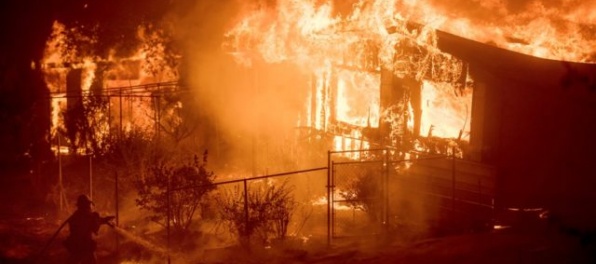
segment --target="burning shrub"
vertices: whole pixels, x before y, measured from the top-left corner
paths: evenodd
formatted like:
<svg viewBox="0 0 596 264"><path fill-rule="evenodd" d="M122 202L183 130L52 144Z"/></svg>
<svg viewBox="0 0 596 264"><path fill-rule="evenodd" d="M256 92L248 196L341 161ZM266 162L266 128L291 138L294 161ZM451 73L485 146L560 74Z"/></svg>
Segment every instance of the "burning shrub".
<svg viewBox="0 0 596 264"><path fill-rule="evenodd" d="M354 209L358 209L366 212L372 221L376 221L380 219L382 210L381 187L380 175L375 174L371 171L366 171L347 184L347 190L340 192L340 196Z"/></svg>
<svg viewBox="0 0 596 264"><path fill-rule="evenodd" d="M168 216L168 190L171 190L169 199L170 211L170 222L175 232L182 233L187 230L192 222L193 216L200 207L205 196L216 188L212 184L215 176L213 172L207 171L205 167L207 160L207 152L205 152L201 164L196 156L191 164L186 164L179 166L169 166L163 163L158 164L151 166L145 179L140 179L136 181L136 185L139 195L136 201L137 205L142 208L153 212L152 220L164 224Z"/></svg>
<svg viewBox="0 0 596 264"><path fill-rule="evenodd" d="M229 223L231 231L239 236L240 241L246 246L251 237L255 234L259 242L266 243L272 239L285 239L287 232L290 219L296 204L292 195L290 195L291 189L285 182L280 185L256 183L251 185L246 196L247 200L245 204L245 193L237 187L230 191L222 194L218 197L217 202L219 206L222 219Z"/></svg>

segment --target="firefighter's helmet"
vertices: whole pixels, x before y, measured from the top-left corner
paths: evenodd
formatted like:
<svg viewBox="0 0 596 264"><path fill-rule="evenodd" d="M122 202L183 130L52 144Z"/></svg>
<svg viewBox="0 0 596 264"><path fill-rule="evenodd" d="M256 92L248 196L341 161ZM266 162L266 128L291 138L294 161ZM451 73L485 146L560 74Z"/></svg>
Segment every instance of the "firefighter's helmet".
<svg viewBox="0 0 596 264"><path fill-rule="evenodd" d="M78 206L76 207L87 207L94 203L93 202L87 195L82 194L78 196L76 205Z"/></svg>

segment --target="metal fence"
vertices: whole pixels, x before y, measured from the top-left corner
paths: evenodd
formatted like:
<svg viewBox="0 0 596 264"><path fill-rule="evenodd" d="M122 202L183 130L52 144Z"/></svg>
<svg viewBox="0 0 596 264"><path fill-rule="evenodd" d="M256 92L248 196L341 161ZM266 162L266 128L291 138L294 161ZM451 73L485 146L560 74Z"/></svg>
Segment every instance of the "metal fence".
<svg viewBox="0 0 596 264"><path fill-rule="evenodd" d="M244 213L244 221L248 223L250 219L248 196L265 184L279 184L285 181L290 188L296 205L293 211L287 231L288 235L307 240L312 237L327 238L327 243L332 243L333 239L345 237L381 234L397 226L412 223L451 228L466 228L477 224L484 223L492 217L493 201L495 190L495 171L492 167L456 158L452 156L412 153L404 154L391 149L378 149L374 150L364 150L328 152L328 166L241 179L222 181L214 183L219 191L236 191ZM120 220L120 208L124 208L123 203L132 206L135 202L118 194L118 173L115 173L114 182L93 182L96 187L104 186L104 190L114 185L115 195L115 204L105 206L115 206L117 219ZM196 188L197 185L167 189L169 195L187 188ZM218 233L215 227L212 232Z"/></svg>
<svg viewBox="0 0 596 264"><path fill-rule="evenodd" d="M296 206L288 227L288 234L299 238L322 237L326 235L329 245L336 239L346 237L376 235L384 233L398 226L411 224L426 225L430 228L469 228L479 223L486 223L492 216L495 181L495 172L493 168L482 164L467 161L450 156L419 153L402 154L390 149L328 152L328 166L214 183L221 190L235 190L242 198L245 226L250 222L249 195L262 185L264 181L283 181L292 187L292 195L296 200ZM183 188L168 190L175 193ZM269 183L278 184L282 182Z"/></svg>
<svg viewBox="0 0 596 264"><path fill-rule="evenodd" d="M328 215L328 237L330 244L332 239L350 236L373 235L404 225L420 225L437 232L459 231L463 229L476 228L488 222L492 217L495 188L495 171L492 167L450 156L421 153L402 153L389 149L329 152L328 193L329 204Z"/></svg>
<svg viewBox="0 0 596 264"><path fill-rule="evenodd" d="M388 179L387 160L388 152L384 150L367 150L365 151L347 151L329 152L329 173L328 198L329 202L328 229L329 243L333 238L380 233L388 218Z"/></svg>
<svg viewBox="0 0 596 264"><path fill-rule="evenodd" d="M391 177L395 195L403 208L396 207L395 217L399 219L407 219L409 214L419 214L414 219L423 220L430 226L448 232L472 228L479 228L492 218L494 204L496 171L493 167L478 163L456 158L452 156L446 156L423 154L419 154L406 160L395 162L393 167L408 167L403 170L395 170ZM417 212L412 208L417 208Z"/></svg>

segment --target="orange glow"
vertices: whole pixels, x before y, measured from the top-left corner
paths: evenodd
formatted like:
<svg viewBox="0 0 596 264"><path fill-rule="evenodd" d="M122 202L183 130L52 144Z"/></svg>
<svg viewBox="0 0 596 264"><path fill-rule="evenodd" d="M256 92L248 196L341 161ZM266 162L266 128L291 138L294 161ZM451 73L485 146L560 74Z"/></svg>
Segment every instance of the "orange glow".
<svg viewBox="0 0 596 264"><path fill-rule="evenodd" d="M380 104L381 68L390 69L397 77L412 76L419 80L426 78L435 78L448 81L452 81L459 78L462 68L461 62L439 51L436 47L436 36L432 27L424 25L409 29L409 25L394 1L360 1L352 6L351 12L339 15L335 11L331 2L325 2L305 0L299 1L281 0L272 8L249 8L235 25L226 33L227 41L224 45L236 59L236 61L250 67L254 61L264 61L268 63L289 63L297 65L313 76L306 104L305 115L301 115L298 122L319 130L328 131L332 122L338 122L351 126L352 131L337 135L333 139L333 149L338 150L353 150L369 148L369 143L363 139L361 129L366 127L377 128L382 117ZM409 103L408 129L413 130L412 107ZM357 154L347 153L343 155L358 159ZM421 54L414 52L424 50Z"/></svg>
<svg viewBox="0 0 596 264"><path fill-rule="evenodd" d="M433 0L413 0L411 1L390 1L396 3L402 11L406 12L412 21L422 23L434 23L434 27L447 32L484 43L488 43L502 48L542 58L580 62L596 62L593 55L596 48L596 40L593 36L594 31L589 29L596 23L596 1L561 1L554 3L546 1L520 1L519 9L511 8L506 1L480 1L476 3L459 1L454 2L444 2Z"/></svg>
<svg viewBox="0 0 596 264"><path fill-rule="evenodd" d="M158 34L147 34L143 28L139 28L138 36L142 43L138 51L133 55L127 58L117 58L111 54L107 59L91 56L81 56L72 51L77 49L67 49L66 42L66 33L70 30L56 20L53 25L53 31L46 43L43 59L41 65L45 81L51 93L52 117L51 133L54 136L60 127L65 128L61 117L69 99L66 95L66 81L68 73L76 68L81 70L81 79L80 96L84 98L92 93L91 86L95 82L102 85L100 94L108 95L111 113L98 112L93 116L87 116L88 120L93 123L98 139L103 138L109 134L110 124L92 121L96 120L109 120L120 123L120 119L110 118L122 114L122 128L127 131L136 126L147 128L154 126L154 102L150 96L152 91L131 87L145 84L176 81L178 77L177 69L166 63L164 41ZM108 66L98 76L98 67L100 63ZM122 102L113 100L122 95ZM165 117L172 112L164 112L160 114ZM87 102L83 98L82 103ZM115 50L111 53L115 54Z"/></svg>
<svg viewBox="0 0 596 264"><path fill-rule="evenodd" d="M340 211L357 210L361 210L358 208L351 207L342 203L334 203L333 207L335 211L336 210ZM322 196L311 202L312 205L322 205L327 206L328 204L328 197L325 195L326 196ZM333 199L338 200L343 200L343 198L341 195L342 191L336 188L333 195Z"/></svg>
<svg viewBox="0 0 596 264"><path fill-rule="evenodd" d="M301 1L282 0L277 2L275 8L250 8L242 14L242 18L226 33L227 41L224 45L239 63L251 67L254 61L263 61L267 63L289 63L297 65L312 77L306 105L305 115L301 115L297 122L321 131L328 131L332 122L339 122L351 127L346 133L347 126L340 129L341 133L333 138L333 149L338 150L354 150L370 148L368 141L362 137L362 127L378 128L381 117L380 92L380 67L391 69L397 76L410 75L422 79L427 73L431 75L443 74L447 71L456 71L447 74L455 76L460 68L449 68L429 72L428 64L437 56L444 56L435 48L436 38L431 28L422 27L413 32L406 27L407 21L400 15L393 2L387 1L357 2L349 14L338 15L333 8L331 1L325 2L305 0ZM398 51L396 47L407 43L424 47L429 51L426 56L420 58ZM358 153L345 153L343 156L358 159Z"/></svg>
<svg viewBox="0 0 596 264"><path fill-rule="evenodd" d="M66 102L65 94L60 94L55 96L54 96L51 101L51 115L52 119L51 134L54 135L56 134L58 127L62 125L60 121L60 114L65 110Z"/></svg>
<svg viewBox="0 0 596 264"><path fill-rule="evenodd" d="M380 75L376 73L363 72L343 70L338 70L337 85L338 90L337 99L337 120L363 127L369 126L378 128L380 107Z"/></svg>
<svg viewBox="0 0 596 264"><path fill-rule="evenodd" d="M67 57L69 57L65 44L65 37L64 33L65 29L65 26L57 21L54 21L52 28L52 33L46 44L44 52L44 59L43 64L47 65L51 64L56 65L62 64Z"/></svg>
<svg viewBox="0 0 596 264"><path fill-rule="evenodd" d="M422 108L421 135L426 136L430 135L435 137L459 139L469 141L471 112L472 94L471 89L467 87L461 91L461 94L457 94L451 85L443 83L433 83L428 81L424 81L422 86L421 93L422 102L421 103Z"/></svg>
<svg viewBox="0 0 596 264"><path fill-rule="evenodd" d="M405 41L410 41L422 46L433 47L436 41L432 28L424 26L414 31L408 29L406 20L402 18L393 1L361 1L354 5L351 13L343 16L334 15L331 1L320 4L316 1L304 0L300 1L280 0L275 8L250 8L226 35L228 40L225 44L232 52L237 61L250 66L253 60L263 60L268 63L291 62L303 67L303 69L318 71L330 65L341 65L358 69L380 70L374 63L380 62L383 66L401 73L405 72L412 73L418 71L418 62L396 64L394 60L396 55L395 45ZM371 52L374 48L379 52ZM429 49L436 53L437 49Z"/></svg>

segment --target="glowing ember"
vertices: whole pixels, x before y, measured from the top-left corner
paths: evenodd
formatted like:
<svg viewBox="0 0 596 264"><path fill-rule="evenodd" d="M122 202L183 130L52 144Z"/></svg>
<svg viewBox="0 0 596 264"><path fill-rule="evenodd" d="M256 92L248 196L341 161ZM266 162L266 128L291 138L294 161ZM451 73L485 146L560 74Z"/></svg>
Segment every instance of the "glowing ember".
<svg viewBox="0 0 596 264"><path fill-rule="evenodd" d="M501 230L510 228L510 226L500 225L494 225L493 228L495 230Z"/></svg>
<svg viewBox="0 0 596 264"><path fill-rule="evenodd" d="M342 203L334 203L333 207L335 211L336 210L344 211L349 210L361 210L358 208L356 208L348 206ZM323 205L327 206L328 203L327 196L321 196L321 197L313 201L312 200L312 205ZM341 191L336 189L334 193L334 199L342 199L340 195Z"/></svg>

